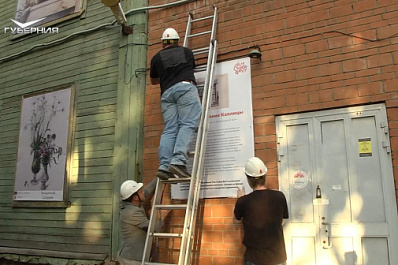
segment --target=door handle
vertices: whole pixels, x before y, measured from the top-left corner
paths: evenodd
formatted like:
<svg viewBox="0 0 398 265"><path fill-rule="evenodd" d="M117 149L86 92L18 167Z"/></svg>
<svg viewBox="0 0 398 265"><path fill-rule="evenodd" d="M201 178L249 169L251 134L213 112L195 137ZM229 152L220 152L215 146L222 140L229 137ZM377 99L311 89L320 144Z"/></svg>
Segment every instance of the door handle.
<svg viewBox="0 0 398 265"><path fill-rule="evenodd" d="M318 199L322 198L322 195L321 190L319 185L317 185L316 192L316 198Z"/></svg>
<svg viewBox="0 0 398 265"><path fill-rule="evenodd" d="M325 226L324 230L327 237L327 240L322 240L322 244L324 249L328 249L332 247L331 230L331 224L329 222L325 222L325 217L322 217L322 225Z"/></svg>

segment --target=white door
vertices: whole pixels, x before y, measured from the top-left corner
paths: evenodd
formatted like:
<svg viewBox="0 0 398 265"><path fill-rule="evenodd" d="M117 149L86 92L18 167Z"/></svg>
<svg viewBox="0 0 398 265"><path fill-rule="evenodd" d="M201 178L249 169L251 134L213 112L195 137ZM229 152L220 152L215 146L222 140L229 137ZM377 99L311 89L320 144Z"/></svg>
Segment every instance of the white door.
<svg viewBox="0 0 398 265"><path fill-rule="evenodd" d="M279 174L279 187L287 198L290 217L285 225L285 236L288 258L287 265L398 265L398 238L398 223L395 191L385 105L381 104L282 116L276 119L278 146Z"/></svg>

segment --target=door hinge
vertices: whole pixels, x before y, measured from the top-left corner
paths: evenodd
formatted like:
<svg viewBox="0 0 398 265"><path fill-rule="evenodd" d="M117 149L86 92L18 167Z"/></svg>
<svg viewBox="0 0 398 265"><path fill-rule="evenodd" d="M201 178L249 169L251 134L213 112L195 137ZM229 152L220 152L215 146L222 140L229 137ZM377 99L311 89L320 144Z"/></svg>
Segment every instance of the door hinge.
<svg viewBox="0 0 398 265"><path fill-rule="evenodd" d="M278 162L281 162L282 158L284 155L284 154L283 150L279 150L278 153Z"/></svg>
<svg viewBox="0 0 398 265"><path fill-rule="evenodd" d="M281 138L285 137L283 135L283 133L278 133L277 136L277 143L280 144L281 140Z"/></svg>
<svg viewBox="0 0 398 265"><path fill-rule="evenodd" d="M387 122L383 121L381 122L380 123L380 127L384 130L382 131L386 134L388 134L388 126Z"/></svg>
<svg viewBox="0 0 398 265"><path fill-rule="evenodd" d="M385 148L387 153L389 154L391 152L391 148L388 142L386 141L382 141L382 145L384 149Z"/></svg>

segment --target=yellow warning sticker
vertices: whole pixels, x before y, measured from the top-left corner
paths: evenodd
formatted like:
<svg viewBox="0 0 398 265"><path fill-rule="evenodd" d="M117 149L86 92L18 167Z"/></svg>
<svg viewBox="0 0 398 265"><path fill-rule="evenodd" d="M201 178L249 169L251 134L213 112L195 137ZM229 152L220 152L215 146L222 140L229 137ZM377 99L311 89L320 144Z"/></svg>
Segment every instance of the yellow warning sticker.
<svg viewBox="0 0 398 265"><path fill-rule="evenodd" d="M372 156L372 149L371 138L363 138L358 140L359 152L359 156L362 157L367 157Z"/></svg>

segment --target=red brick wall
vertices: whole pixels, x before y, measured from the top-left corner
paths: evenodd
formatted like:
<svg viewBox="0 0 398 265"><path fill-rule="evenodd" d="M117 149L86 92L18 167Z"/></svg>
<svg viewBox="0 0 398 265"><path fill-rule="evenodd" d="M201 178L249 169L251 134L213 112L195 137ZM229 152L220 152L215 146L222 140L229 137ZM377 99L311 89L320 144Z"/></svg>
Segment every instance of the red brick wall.
<svg viewBox="0 0 398 265"><path fill-rule="evenodd" d="M275 115L384 102L387 108L396 190L398 189L398 82L396 78L398 70L398 6L395 0L374 0L306 1L302 0L244 1L240 0L210 1L205 0L170 8L151 10L149 14L149 59L161 48L160 37L165 27L175 27L183 38L189 11L199 18L213 13L213 4L219 8L218 36L219 50L218 60L223 61L247 55L254 44L261 48L262 60L252 59L252 82L255 146L256 155L265 161L270 170L268 183L271 188L278 188L277 177ZM234 199L209 199L202 202L205 206L203 217L198 223L202 231L200 254L200 264L240 264L244 249L241 243L241 225L233 219ZM147 182L155 175L158 163L157 152L162 126L159 87L148 85L146 95L144 173ZM149 1L151 7L173 1Z"/></svg>

